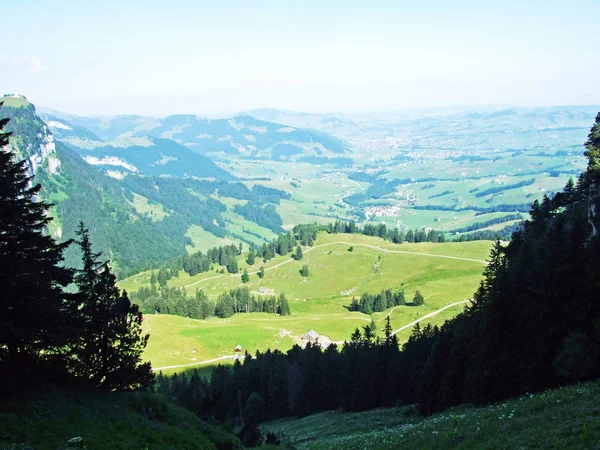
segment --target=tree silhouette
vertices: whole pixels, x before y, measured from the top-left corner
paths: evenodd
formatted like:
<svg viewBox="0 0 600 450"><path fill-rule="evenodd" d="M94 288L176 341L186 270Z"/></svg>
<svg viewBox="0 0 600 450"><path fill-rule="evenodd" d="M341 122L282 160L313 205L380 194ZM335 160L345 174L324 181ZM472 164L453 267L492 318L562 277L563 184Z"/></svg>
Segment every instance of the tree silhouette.
<svg viewBox="0 0 600 450"><path fill-rule="evenodd" d="M82 251L83 268L77 272L76 281L80 291L82 303L79 309L79 316L83 330L83 337L77 348L78 374L95 385L114 390L124 390L149 387L152 383L153 377L149 363L141 363L141 356L150 335L142 335L142 315L137 305L131 303L125 291L121 292L116 285L116 278L112 273L108 263L99 261L100 254L92 252L89 232L81 222L77 234L80 239L78 243Z"/></svg>
<svg viewBox="0 0 600 450"><path fill-rule="evenodd" d="M4 376L23 377L26 371L39 367L40 363L52 361L63 367L74 340L77 336L75 324L73 320L76 304L74 296L65 293L64 289L73 280L73 271L62 266L64 251L71 241L59 244L45 231L52 218L47 214L51 205L37 199L41 186L32 184L32 177L28 176L27 161L15 161L12 153L7 149L10 133L1 132L9 121L3 118L0 122L0 287L0 363L8 363L13 368L0 371Z"/></svg>

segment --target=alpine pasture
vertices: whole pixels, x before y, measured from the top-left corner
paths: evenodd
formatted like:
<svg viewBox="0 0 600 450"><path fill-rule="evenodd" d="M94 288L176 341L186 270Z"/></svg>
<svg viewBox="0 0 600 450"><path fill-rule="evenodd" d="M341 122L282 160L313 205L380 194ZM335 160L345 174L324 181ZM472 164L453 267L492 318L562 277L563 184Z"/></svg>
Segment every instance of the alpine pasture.
<svg viewBox="0 0 600 450"><path fill-rule="evenodd" d="M488 240L459 243L442 243L394 244L379 238L361 235L321 233L312 247L305 247L302 261L295 261L288 256L279 256L265 263L259 259L250 267L245 261L246 253L239 257L240 274L219 274L220 267L191 277L182 272L169 281L169 286L184 288L190 297L200 288L214 300L223 292L242 285L241 274L247 268L251 279L246 284L255 295L287 294L293 315L285 317L263 313L237 314L227 319L215 318L200 320L162 314L145 315L144 328L151 336L144 356L155 368L169 372L220 363L230 362L237 344L250 353L276 348L285 351L297 343L302 343L302 336L311 329L335 342L344 342L354 329L375 322L379 337L388 316L401 341L407 338L412 328L410 324L423 318L419 325L434 324L439 325L462 310L464 303L457 304L437 313L440 309L471 298L480 280L483 267L491 245ZM348 310L352 297L367 293L378 293L385 289L404 290L408 304L369 315ZM147 271L122 281L119 286L132 292L149 283L151 272ZM426 298L423 306L409 306L417 289ZM308 277L300 276L300 268L306 264L311 271ZM266 271L262 279L256 274L262 265Z"/></svg>

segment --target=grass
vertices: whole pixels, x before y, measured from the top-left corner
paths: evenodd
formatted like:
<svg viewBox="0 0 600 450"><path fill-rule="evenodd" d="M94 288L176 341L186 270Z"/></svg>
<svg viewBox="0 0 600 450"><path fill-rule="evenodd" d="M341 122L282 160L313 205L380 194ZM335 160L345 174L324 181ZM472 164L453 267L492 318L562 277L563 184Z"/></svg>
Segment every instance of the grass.
<svg viewBox="0 0 600 450"><path fill-rule="evenodd" d="M235 243L233 240L226 238L220 238L207 231L199 225L191 225L185 235L192 240L193 245L189 246L185 246L189 254L201 251L205 251L211 248L228 245Z"/></svg>
<svg viewBox="0 0 600 450"><path fill-rule="evenodd" d="M12 107L16 108L23 107L28 107L31 103L24 98L21 97L3 96L1 97L0 98L0 102L4 102L4 107Z"/></svg>
<svg viewBox="0 0 600 450"><path fill-rule="evenodd" d="M413 407L382 409L358 413L344 413L326 412L295 420L284 420L265 424L262 428L285 436L299 449L349 449L496 449L598 449L600 445L600 381L579 384L513 399L483 407L460 406L429 417L419 417Z"/></svg>
<svg viewBox="0 0 600 450"><path fill-rule="evenodd" d="M379 329L383 328L385 317L389 314L393 329L397 329L455 302L471 297L481 278L483 263L436 257L427 255L450 256L478 260L486 259L491 243L486 241L437 244L427 243L398 245L373 237L358 235L335 235L321 234L313 247L305 249L302 261L294 261L288 256L280 256L265 264L266 271L263 280L253 273L246 285L256 294L261 286L277 294L283 292L289 297L292 315L287 317L263 313L239 314L227 319L212 318L205 321L167 315L147 315L143 326L151 335L144 358L152 362L155 368L193 364L232 354L238 344L251 353L277 348L287 350L295 343L300 342L303 334L312 329L334 341L342 341L348 338L354 329L375 320ZM354 296L359 296L364 292L375 293L388 289L405 289L407 300L411 300L416 290L420 290L426 298L425 305L419 307L403 306L370 316L346 309ZM216 270L191 277L184 273L169 281L169 285L186 289L189 295L194 295L197 288L201 288L213 299L225 291L242 285L240 275L217 274ZM144 272L121 282L120 286L131 291L149 283L150 273ZM454 306L422 322L440 325L461 310L461 306ZM308 264L311 274L306 279L298 273L302 264ZM241 270L247 267L243 254L240 258ZM410 328L398 334L403 339L409 335ZM258 262L250 268L250 272L257 270L263 262ZM391 253L399 250L407 253ZM376 250L368 245L382 248Z"/></svg>
<svg viewBox="0 0 600 450"><path fill-rule="evenodd" d="M110 393L99 391L88 391L48 388L19 395L12 399L0 401L0 421L2 425L0 432L0 448L14 450L63 449L70 438L83 437L87 450L102 449L233 449L242 448L235 436L219 427L205 423L192 413L169 402L164 398L150 393Z"/></svg>
<svg viewBox="0 0 600 450"><path fill-rule="evenodd" d="M145 197L135 193L133 193L134 201L129 203L138 213L149 216L153 222L156 221L162 220L169 215L163 208L162 204L157 204L149 203L148 199Z"/></svg>

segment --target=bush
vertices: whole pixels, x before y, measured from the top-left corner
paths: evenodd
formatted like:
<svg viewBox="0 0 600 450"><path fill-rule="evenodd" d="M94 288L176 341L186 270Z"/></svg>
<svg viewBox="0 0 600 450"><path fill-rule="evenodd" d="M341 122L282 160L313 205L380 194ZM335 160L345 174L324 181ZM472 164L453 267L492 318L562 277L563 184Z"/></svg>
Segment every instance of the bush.
<svg viewBox="0 0 600 450"><path fill-rule="evenodd" d="M259 428L254 424L248 424L243 427L239 432L238 437L244 446L248 448L252 448L260 446L263 442L263 436Z"/></svg>

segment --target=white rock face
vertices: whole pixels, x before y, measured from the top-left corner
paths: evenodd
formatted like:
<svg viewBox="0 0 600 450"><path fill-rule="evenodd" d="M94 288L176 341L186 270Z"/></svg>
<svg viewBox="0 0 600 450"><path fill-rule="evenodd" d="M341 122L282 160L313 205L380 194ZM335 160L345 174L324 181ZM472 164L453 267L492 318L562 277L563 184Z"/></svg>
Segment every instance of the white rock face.
<svg viewBox="0 0 600 450"><path fill-rule="evenodd" d="M138 169L134 166L119 158L111 156L107 156L101 159L91 156L87 156L83 159L88 163L92 165L103 165L120 166L125 168L133 172L138 172Z"/></svg>
<svg viewBox="0 0 600 450"><path fill-rule="evenodd" d="M49 131L47 127L43 126L42 130L38 137L42 138L43 142L37 151L33 151L28 159L30 176L34 176L39 166L48 158L52 156L49 160L49 169L50 173L56 173L60 165L60 161L56 155L56 150L54 136ZM29 153L30 149L27 149Z"/></svg>
<svg viewBox="0 0 600 450"><path fill-rule="evenodd" d="M59 129L70 130L73 128L63 123L56 121L47 121L48 125L51 127Z"/></svg>

